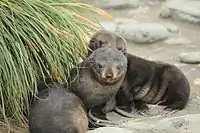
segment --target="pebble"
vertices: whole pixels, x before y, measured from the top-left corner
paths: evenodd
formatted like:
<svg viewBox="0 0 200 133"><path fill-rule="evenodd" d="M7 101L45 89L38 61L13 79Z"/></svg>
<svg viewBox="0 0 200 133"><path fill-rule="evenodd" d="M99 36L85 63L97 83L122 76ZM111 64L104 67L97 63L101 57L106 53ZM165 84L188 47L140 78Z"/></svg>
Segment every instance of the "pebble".
<svg viewBox="0 0 200 133"><path fill-rule="evenodd" d="M200 85L200 78L196 78L198 79L195 79L193 83L196 85Z"/></svg>
<svg viewBox="0 0 200 133"><path fill-rule="evenodd" d="M183 21L187 21L193 23L200 23L200 1L196 0L169 0L164 3L163 4L161 8L160 17L165 18L167 18L172 17L170 18Z"/></svg>
<svg viewBox="0 0 200 133"><path fill-rule="evenodd" d="M146 3L150 6L155 6L159 4L161 2L157 1L153 0L155 1L149 1Z"/></svg>
<svg viewBox="0 0 200 133"><path fill-rule="evenodd" d="M134 9L132 8L137 8L138 6L138 0L101 0L101 3L100 3L102 7L102 8L107 9L116 9L120 10L129 8Z"/></svg>
<svg viewBox="0 0 200 133"><path fill-rule="evenodd" d="M179 30L179 29L176 25L169 23L164 23L163 26L165 26L168 30L169 32L174 33L178 32Z"/></svg>
<svg viewBox="0 0 200 133"><path fill-rule="evenodd" d="M141 6L136 9L132 10L128 12L128 16L132 18L137 16L140 15L147 15L149 12L150 8L147 6Z"/></svg>
<svg viewBox="0 0 200 133"><path fill-rule="evenodd" d="M138 22L138 21L134 19L124 18L117 18L113 21L118 25L125 23L128 24L126 23L132 24Z"/></svg>
<svg viewBox="0 0 200 133"><path fill-rule="evenodd" d="M166 27L158 23L122 23L124 24L120 24L117 29L117 32L123 36L126 39L130 41L132 41L139 44L144 43L153 43L158 41L161 40L168 38L168 37L170 34L170 33Z"/></svg>
<svg viewBox="0 0 200 133"><path fill-rule="evenodd" d="M181 53L179 56L180 61L184 63L191 64L200 64L200 52L190 52L186 53Z"/></svg>

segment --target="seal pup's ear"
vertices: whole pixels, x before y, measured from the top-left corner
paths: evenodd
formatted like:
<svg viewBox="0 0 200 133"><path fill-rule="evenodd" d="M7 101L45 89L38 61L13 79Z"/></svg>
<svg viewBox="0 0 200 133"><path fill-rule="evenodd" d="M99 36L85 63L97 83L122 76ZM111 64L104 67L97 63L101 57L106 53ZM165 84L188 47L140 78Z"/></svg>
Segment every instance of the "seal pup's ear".
<svg viewBox="0 0 200 133"><path fill-rule="evenodd" d="M103 43L102 41L97 38L99 37L95 37L91 39L89 43L89 47L90 51L93 51L97 49L97 48L101 48Z"/></svg>
<svg viewBox="0 0 200 133"><path fill-rule="evenodd" d="M119 34L115 34L117 35L116 42L116 46L119 51L123 52L124 55L128 54L127 53L127 42L124 37ZM125 45L122 45L123 44Z"/></svg>
<svg viewBox="0 0 200 133"><path fill-rule="evenodd" d="M88 50L88 57L95 49L96 41L98 41L94 38L93 38L89 41Z"/></svg>

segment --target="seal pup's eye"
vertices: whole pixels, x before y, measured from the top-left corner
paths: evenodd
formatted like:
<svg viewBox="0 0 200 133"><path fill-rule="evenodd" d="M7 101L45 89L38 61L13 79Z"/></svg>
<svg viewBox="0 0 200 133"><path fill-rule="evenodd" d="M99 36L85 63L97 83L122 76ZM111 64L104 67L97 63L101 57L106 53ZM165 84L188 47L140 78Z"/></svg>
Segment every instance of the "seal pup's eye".
<svg viewBox="0 0 200 133"><path fill-rule="evenodd" d="M123 66L119 65L115 68L120 69L122 69L122 67Z"/></svg>
<svg viewBox="0 0 200 133"><path fill-rule="evenodd" d="M119 44L117 44L117 49L121 51L122 49L123 51L123 47L121 43Z"/></svg>
<svg viewBox="0 0 200 133"><path fill-rule="evenodd" d="M98 66L100 69L104 67L103 66L102 64L98 64Z"/></svg>
<svg viewBox="0 0 200 133"><path fill-rule="evenodd" d="M101 47L103 45L103 41L100 40L99 43L99 47Z"/></svg>
<svg viewBox="0 0 200 133"><path fill-rule="evenodd" d="M123 48L122 47L118 47L118 50L122 50Z"/></svg>

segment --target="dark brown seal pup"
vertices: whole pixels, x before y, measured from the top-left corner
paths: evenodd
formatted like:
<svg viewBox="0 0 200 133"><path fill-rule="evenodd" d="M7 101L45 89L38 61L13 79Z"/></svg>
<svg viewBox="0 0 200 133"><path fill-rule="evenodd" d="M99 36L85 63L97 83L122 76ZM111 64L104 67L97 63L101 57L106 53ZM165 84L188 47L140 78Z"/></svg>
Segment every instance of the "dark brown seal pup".
<svg viewBox="0 0 200 133"><path fill-rule="evenodd" d="M88 128L88 120L85 108L82 102L77 96L70 92L66 90L63 86L59 85L55 85L51 84L53 85L49 85L49 88L44 88L44 85L38 95L38 99L35 100L30 111L29 120L29 129L30 133L86 133Z"/></svg>
<svg viewBox="0 0 200 133"><path fill-rule="evenodd" d="M91 38L89 42L89 45L88 46L90 50L88 51L88 55L92 54L91 53L91 52L99 48L103 47L107 47L116 48L123 53L126 53L127 49L127 43L125 39L120 35L116 33L103 29L101 30L96 32ZM92 51L90 51L91 49Z"/></svg>
<svg viewBox="0 0 200 133"><path fill-rule="evenodd" d="M124 106L133 107L135 102L146 103L153 104L166 105L166 109L171 109L175 110L175 109L179 110L183 109L186 105L188 101L190 94L190 86L188 80L183 73L175 66L170 64L152 61L147 60L130 54L129 53L127 54L128 66L126 76L122 86L116 97L116 101L118 106ZM130 109L134 111L134 108Z"/></svg>
<svg viewBox="0 0 200 133"><path fill-rule="evenodd" d="M88 110L95 107L102 106L102 108L98 109L99 113L100 111L102 115L105 115L107 112L112 111L115 106L115 96L119 89L124 79L126 73L127 67L127 59L123 53L119 51L115 48L103 47L105 48L100 48L93 51L78 67L78 72L76 68L75 68L70 72L69 87L73 93L80 97L80 98L83 102Z"/></svg>
<svg viewBox="0 0 200 133"><path fill-rule="evenodd" d="M167 105L167 108L176 109L183 109L187 103L190 93L190 87L187 79L183 73L176 66L165 63L158 62L146 60L127 53L128 66L127 71L126 77L122 85L122 89L119 90L117 97L117 103L121 106L128 104L131 108L131 104L135 104L134 106L137 108L142 108L147 109L147 107L144 103L156 104L162 100L162 92L165 97L169 97L167 101L160 103L162 105ZM95 35L91 39L89 47L94 50L103 47L109 47L114 48L120 46L126 48L122 51L126 51L127 44L124 38L119 42L115 41L118 35L111 32L108 32L100 31L95 34L98 34L97 39ZM154 96L158 96L152 101L149 99L153 99ZM92 40L98 40L96 44ZM102 43L100 42L104 42L103 45L98 45ZM173 98L173 95L178 96L175 98ZM158 93L156 93L160 90L163 90ZM134 91L135 94L133 96ZM119 36L122 38L124 37ZM177 88L174 90L172 89ZM129 91L132 90L132 92ZM148 93L148 95L145 94Z"/></svg>

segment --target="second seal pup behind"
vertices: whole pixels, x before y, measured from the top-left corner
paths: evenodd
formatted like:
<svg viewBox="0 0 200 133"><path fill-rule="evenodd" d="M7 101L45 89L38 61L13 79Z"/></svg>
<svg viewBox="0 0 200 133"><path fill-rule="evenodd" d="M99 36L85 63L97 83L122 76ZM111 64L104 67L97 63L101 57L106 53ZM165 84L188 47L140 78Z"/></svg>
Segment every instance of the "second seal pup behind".
<svg viewBox="0 0 200 133"><path fill-rule="evenodd" d="M119 92L116 97L116 99L118 106L123 106L127 105L129 107L134 106L134 102L139 101L145 103L153 104L166 105L166 109L177 109L179 110L184 108L188 101L190 94L190 86L188 80L182 72L176 66L165 63L151 61L129 54L127 54L128 64L127 72L125 80L121 90Z"/></svg>
<svg viewBox="0 0 200 133"><path fill-rule="evenodd" d="M123 53L126 53L127 49L127 43L125 39L120 35L116 33L103 29L101 30L96 32L91 38L89 42L89 46L88 46L92 51L88 51L88 55L92 53L91 52L95 50L99 48L106 47L116 48Z"/></svg>
<svg viewBox="0 0 200 133"><path fill-rule="evenodd" d="M32 105L30 112L29 119L29 129L30 133L86 133L88 128L88 120L85 108L82 102L77 96L70 92L66 90L63 86L51 84L48 88L44 88L39 92L38 97L40 99L35 99L35 100Z"/></svg>
<svg viewBox="0 0 200 133"><path fill-rule="evenodd" d="M123 53L119 51L115 48L103 47L105 48L101 48L97 49L90 54L78 67L78 71L77 73L76 68L72 69L70 73L69 86L72 92L79 96L84 103L86 107L88 110L94 107L96 107L104 104L105 106L100 110L104 114L110 111L114 108L115 104L115 96L119 89L124 79L126 73L127 67L127 59Z"/></svg>

